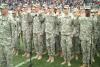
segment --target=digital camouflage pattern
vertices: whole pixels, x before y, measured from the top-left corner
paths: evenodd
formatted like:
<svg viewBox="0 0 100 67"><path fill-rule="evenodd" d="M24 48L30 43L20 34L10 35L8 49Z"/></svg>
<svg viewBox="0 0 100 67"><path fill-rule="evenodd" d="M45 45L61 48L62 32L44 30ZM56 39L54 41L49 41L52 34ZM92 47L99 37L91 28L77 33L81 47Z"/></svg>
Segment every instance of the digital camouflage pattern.
<svg viewBox="0 0 100 67"><path fill-rule="evenodd" d="M12 37L12 27L13 23L11 18L8 16L0 16L0 67L13 67L12 58L13 60L12 51L12 43L11 45Z"/></svg>

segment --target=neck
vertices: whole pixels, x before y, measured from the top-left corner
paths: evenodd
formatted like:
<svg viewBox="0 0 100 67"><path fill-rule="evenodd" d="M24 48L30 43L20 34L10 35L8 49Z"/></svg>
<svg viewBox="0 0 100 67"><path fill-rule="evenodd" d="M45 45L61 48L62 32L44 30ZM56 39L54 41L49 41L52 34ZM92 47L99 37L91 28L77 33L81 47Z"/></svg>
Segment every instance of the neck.
<svg viewBox="0 0 100 67"><path fill-rule="evenodd" d="M3 16L7 16L9 14L2 14Z"/></svg>
<svg viewBox="0 0 100 67"><path fill-rule="evenodd" d="M63 13L66 15L68 15L68 13Z"/></svg>

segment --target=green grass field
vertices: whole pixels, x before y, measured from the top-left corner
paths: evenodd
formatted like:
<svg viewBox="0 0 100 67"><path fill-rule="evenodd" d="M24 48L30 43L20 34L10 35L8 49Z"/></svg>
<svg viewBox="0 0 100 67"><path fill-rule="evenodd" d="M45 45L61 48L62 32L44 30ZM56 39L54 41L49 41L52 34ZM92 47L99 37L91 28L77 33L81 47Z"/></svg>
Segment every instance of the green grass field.
<svg viewBox="0 0 100 67"><path fill-rule="evenodd" d="M59 57L55 57L55 62L53 63L48 63L45 61L49 58L48 57L46 54L43 59L39 61L37 60L32 60L32 67L68 67L67 64L63 65L59 64L63 61L63 58ZM25 58L20 55L15 57L14 58L14 65L16 65L26 60ZM72 63L72 66L70 67L80 67L81 63L81 57L80 59L76 61L74 58L71 63ZM96 60L95 64L94 62L93 65L90 67L100 67L100 58L95 57L97 58L95 58ZM28 63L21 66L19 67L29 67L29 61ZM34 55L33 54L33 56L34 56Z"/></svg>
<svg viewBox="0 0 100 67"><path fill-rule="evenodd" d="M63 65L61 65L61 62L63 62L63 58L59 57L55 57L55 62L53 63L47 63L46 60L48 59L48 55L44 55L42 60L38 61L39 60L32 60L32 67L68 67L67 64ZM19 55L14 57L14 61L13 59L14 63L13 61L14 66L15 66L20 63L26 60L23 56L22 58L23 51L20 51ZM80 67L80 66L82 62L81 60L82 60L80 56L80 59L76 61L74 58L71 62L72 64L72 66L70 67ZM95 59L97 61L90 66L92 67L100 67L100 57L96 57ZM29 67L29 62L25 64L19 67ZM22 40L20 40L20 44L22 44ZM24 46L22 45L19 46L23 49L22 47ZM34 56L35 56L34 52L33 55ZM20 39L21 39L21 38L20 37Z"/></svg>

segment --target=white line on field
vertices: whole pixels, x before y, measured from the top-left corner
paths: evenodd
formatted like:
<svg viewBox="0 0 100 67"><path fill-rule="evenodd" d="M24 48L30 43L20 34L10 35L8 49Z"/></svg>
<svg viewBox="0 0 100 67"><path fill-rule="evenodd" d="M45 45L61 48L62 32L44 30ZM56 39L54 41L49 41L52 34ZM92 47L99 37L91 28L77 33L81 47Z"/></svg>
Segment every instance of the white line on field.
<svg viewBox="0 0 100 67"><path fill-rule="evenodd" d="M19 67L29 62L31 60L29 59L27 59L27 60L16 65L15 67ZM35 58L33 57L31 59L32 60Z"/></svg>

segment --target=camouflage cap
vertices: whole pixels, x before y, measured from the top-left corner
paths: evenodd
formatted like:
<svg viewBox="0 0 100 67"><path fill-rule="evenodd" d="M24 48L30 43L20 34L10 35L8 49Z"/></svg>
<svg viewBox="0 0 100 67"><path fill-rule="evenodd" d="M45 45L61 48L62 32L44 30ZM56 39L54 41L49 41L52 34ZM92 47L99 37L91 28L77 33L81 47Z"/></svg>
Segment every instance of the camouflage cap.
<svg viewBox="0 0 100 67"><path fill-rule="evenodd" d="M53 8L53 5L51 5L47 7L50 9Z"/></svg>
<svg viewBox="0 0 100 67"><path fill-rule="evenodd" d="M73 11L74 12L78 11L78 8L74 8Z"/></svg>
<svg viewBox="0 0 100 67"><path fill-rule="evenodd" d="M97 9L93 9L92 8L91 13L96 13L97 11Z"/></svg>
<svg viewBox="0 0 100 67"><path fill-rule="evenodd" d="M32 7L35 7L35 4L32 4Z"/></svg>
<svg viewBox="0 0 100 67"><path fill-rule="evenodd" d="M85 9L84 6L80 6L80 10L81 10Z"/></svg>
<svg viewBox="0 0 100 67"><path fill-rule="evenodd" d="M34 7L40 7L40 4L38 3L34 5L36 6Z"/></svg>
<svg viewBox="0 0 100 67"><path fill-rule="evenodd" d="M91 6L85 6L85 9L91 9Z"/></svg>
<svg viewBox="0 0 100 67"><path fill-rule="evenodd" d="M47 3L46 5L45 3L41 6L46 7L47 7Z"/></svg>
<svg viewBox="0 0 100 67"><path fill-rule="evenodd" d="M65 10L66 9L69 8L69 5L64 5Z"/></svg>
<svg viewBox="0 0 100 67"><path fill-rule="evenodd" d="M6 4L1 4L0 9L8 8L8 5Z"/></svg>
<svg viewBox="0 0 100 67"><path fill-rule="evenodd" d="M24 4L23 6L24 8L29 6L27 5L29 4Z"/></svg>

